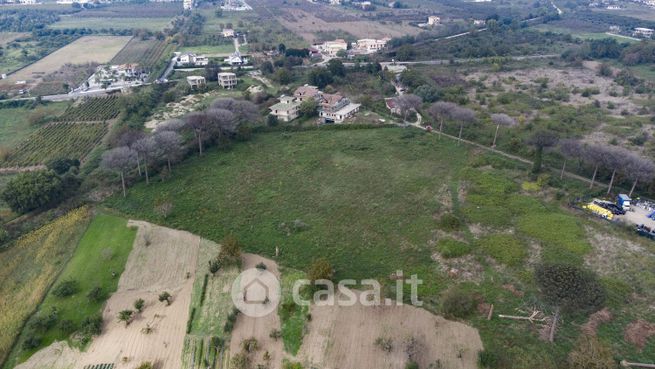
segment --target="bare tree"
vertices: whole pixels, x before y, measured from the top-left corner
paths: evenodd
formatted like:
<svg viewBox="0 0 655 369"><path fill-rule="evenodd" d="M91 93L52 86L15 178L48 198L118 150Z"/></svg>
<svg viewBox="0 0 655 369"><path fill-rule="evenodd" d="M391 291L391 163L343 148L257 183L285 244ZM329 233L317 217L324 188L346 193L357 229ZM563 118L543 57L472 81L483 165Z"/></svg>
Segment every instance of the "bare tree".
<svg viewBox="0 0 655 369"><path fill-rule="evenodd" d="M120 147L125 146L132 148L135 142L146 136L144 132L132 129L128 129L120 135L116 143L116 147ZM140 161L137 155L137 167L139 176L142 176L141 165Z"/></svg>
<svg viewBox="0 0 655 369"><path fill-rule="evenodd" d="M463 130L464 126L476 122L475 112L470 109L458 106L457 108L451 111L451 118L454 120L459 121L460 125L458 139L461 144Z"/></svg>
<svg viewBox="0 0 655 369"><path fill-rule="evenodd" d="M517 121L513 118L505 114L492 114L491 117L492 122L496 125L496 128L492 145L492 147L495 147L500 126L508 127L512 127L517 125Z"/></svg>
<svg viewBox="0 0 655 369"><path fill-rule="evenodd" d="M149 161L157 158L159 153L157 145L153 137L149 136L136 141L131 147L137 152L137 159L139 158L143 159L143 165L146 178L146 183L149 184L149 176L148 165Z"/></svg>
<svg viewBox="0 0 655 369"><path fill-rule="evenodd" d="M604 166L608 169L612 171L610 182L608 186L607 195L610 195L615 179L616 175L618 171L623 171L632 153L625 149L617 147L608 147L604 149L605 153L603 156Z"/></svg>
<svg viewBox="0 0 655 369"><path fill-rule="evenodd" d="M249 101L229 98L219 98L211 102L210 109L223 109L231 111L235 116L238 123L255 122L260 118L260 114L257 105Z"/></svg>
<svg viewBox="0 0 655 369"><path fill-rule="evenodd" d="M632 154L626 166L626 171L628 175L633 181L633 183L628 196L632 196L633 193L639 181L640 182L647 182L652 181L655 176L655 164L651 160Z"/></svg>
<svg viewBox="0 0 655 369"><path fill-rule="evenodd" d="M198 144L199 154L201 157L203 153L203 142L206 138L206 133L210 131L209 118L205 112L192 112L185 117L185 122L193 131Z"/></svg>
<svg viewBox="0 0 655 369"><path fill-rule="evenodd" d="M153 137L159 151L161 151L162 155L166 160L169 173L172 171L171 165L172 161L176 161L179 156L181 151L181 145L182 141L181 137L178 133L171 131L164 131L160 132L156 132Z"/></svg>
<svg viewBox="0 0 655 369"><path fill-rule="evenodd" d="M457 104L450 102L446 102L440 101L436 102L429 107L428 112L432 118L439 122L439 131L440 137L443 130L443 125L445 120L451 118L451 112L457 108Z"/></svg>
<svg viewBox="0 0 655 369"><path fill-rule="evenodd" d="M130 170L133 169L136 163L136 159L137 153L133 150L127 147L118 147L105 152L102 156L101 167L107 170L119 173L120 175L124 198L126 196L125 173Z"/></svg>
<svg viewBox="0 0 655 369"><path fill-rule="evenodd" d="M236 115L229 110L218 108L213 108L206 111L207 118L211 128L210 135L214 138L220 139L227 135L233 134L236 130L238 125L238 119Z"/></svg>
<svg viewBox="0 0 655 369"><path fill-rule="evenodd" d="M577 140L571 139L565 139L560 142L560 151L564 157L564 159L560 175L560 179L564 179L563 178L566 168L567 160L570 158L580 158L583 150L581 143Z"/></svg>
<svg viewBox="0 0 655 369"><path fill-rule="evenodd" d="M535 158L533 164L532 173L538 173L541 171L543 156L543 152L545 148L551 147L555 145L558 141L558 137L554 132L541 130L536 132L528 139L528 144L535 146Z"/></svg>
<svg viewBox="0 0 655 369"><path fill-rule="evenodd" d="M408 118L411 112L414 111L416 112L421 106L423 102L419 96L411 94L404 94L394 98L394 102L399 109L402 117L403 117L403 121L407 121Z"/></svg>

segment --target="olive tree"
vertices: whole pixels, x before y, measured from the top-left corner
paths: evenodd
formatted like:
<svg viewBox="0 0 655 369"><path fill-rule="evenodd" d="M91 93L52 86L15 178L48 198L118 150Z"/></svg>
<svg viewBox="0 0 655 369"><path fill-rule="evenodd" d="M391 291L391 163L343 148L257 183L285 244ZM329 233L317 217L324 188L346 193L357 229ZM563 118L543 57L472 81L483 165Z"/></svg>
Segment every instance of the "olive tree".
<svg viewBox="0 0 655 369"><path fill-rule="evenodd" d="M206 138L206 134L210 131L210 125L208 115L204 112L192 112L185 117L186 124L193 132L198 145L198 151L200 157L203 153L203 142Z"/></svg>
<svg viewBox="0 0 655 369"><path fill-rule="evenodd" d="M639 181L640 182L647 182L652 181L655 176L655 164L649 159L632 154L626 166L627 176L634 181L633 182L628 196L632 196L633 193Z"/></svg>
<svg viewBox="0 0 655 369"><path fill-rule="evenodd" d="M180 155L181 151L182 140L180 135L173 131L160 131L162 132L157 132L153 135L154 141L161 152L166 161L169 173L171 172L171 163L178 159Z"/></svg>
<svg viewBox="0 0 655 369"><path fill-rule="evenodd" d="M548 148L553 146L557 143L558 139L557 135L553 132L549 131L537 131L528 139L528 143L535 147L535 156L533 164L532 173L538 173L541 171L543 156L543 152L545 148Z"/></svg>
<svg viewBox="0 0 655 369"><path fill-rule="evenodd" d="M102 160L100 166L104 169L118 173L120 175L123 192L123 196L126 196L125 173L133 169L137 160L137 156L136 152L128 147L118 147L105 152L102 156Z"/></svg>
<svg viewBox="0 0 655 369"><path fill-rule="evenodd" d="M401 116L403 117L403 121L407 121L408 118L412 111L417 111L421 106L423 101L419 96L411 94L404 94L394 98L394 102L400 111Z"/></svg>
<svg viewBox="0 0 655 369"><path fill-rule="evenodd" d="M458 139L461 144L462 139L462 135L464 126L470 124L474 123L476 120L475 112L473 110L459 106L452 110L450 114L452 119L459 122L459 130Z"/></svg>
<svg viewBox="0 0 655 369"><path fill-rule="evenodd" d="M440 101L433 104L429 107L428 112L431 117L439 122L439 134L441 135L443 129L443 125L445 120L451 118L451 112L457 108L457 104L450 102L446 102Z"/></svg>

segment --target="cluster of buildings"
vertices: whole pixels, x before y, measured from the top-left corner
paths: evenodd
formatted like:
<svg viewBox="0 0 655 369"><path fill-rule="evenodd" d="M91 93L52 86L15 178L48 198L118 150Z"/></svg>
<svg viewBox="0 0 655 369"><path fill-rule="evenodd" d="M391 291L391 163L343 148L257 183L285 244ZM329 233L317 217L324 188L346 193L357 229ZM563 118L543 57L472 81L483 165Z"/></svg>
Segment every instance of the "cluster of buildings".
<svg viewBox="0 0 655 369"><path fill-rule="evenodd" d="M392 38L386 37L381 39L365 38L367 39L360 39L354 42L349 45L344 39L338 39L331 41L327 41L320 44L314 44L309 48L310 54L315 55L322 54L331 57L337 57L340 51L343 51L351 55L358 54L368 54L377 52L385 48L387 44Z"/></svg>
<svg viewBox="0 0 655 369"><path fill-rule="evenodd" d="M188 67L186 68L202 67L207 66L209 62L209 58L204 55L198 55L194 53L182 53L176 52L175 55L176 56L175 63L175 67L182 68Z"/></svg>
<svg viewBox="0 0 655 369"><path fill-rule="evenodd" d="M218 85L226 89L232 89L236 87L238 83L238 79L235 73L229 72L218 72L217 79ZM202 76L197 76L188 76L186 79L191 88L197 89L202 88L206 86L206 78Z"/></svg>
<svg viewBox="0 0 655 369"><path fill-rule="evenodd" d="M252 7L248 5L245 1L241 0L225 0L221 6L221 9L225 11L245 11L252 10Z"/></svg>
<svg viewBox="0 0 655 369"><path fill-rule="evenodd" d="M96 71L85 83L86 89L95 88L127 87L138 86L147 82L148 78L148 73L145 69L134 63L135 64L107 65L98 67Z"/></svg>
<svg viewBox="0 0 655 369"><path fill-rule="evenodd" d="M288 122L296 119L299 115L300 106L304 101L313 100L317 103L319 116L322 123L342 123L347 119L353 117L359 110L360 104L352 103L349 99L338 93L332 94L325 93L319 90L316 86L304 85L295 90L293 96L280 96L280 102L270 107L271 112L270 114L275 116L281 121Z"/></svg>

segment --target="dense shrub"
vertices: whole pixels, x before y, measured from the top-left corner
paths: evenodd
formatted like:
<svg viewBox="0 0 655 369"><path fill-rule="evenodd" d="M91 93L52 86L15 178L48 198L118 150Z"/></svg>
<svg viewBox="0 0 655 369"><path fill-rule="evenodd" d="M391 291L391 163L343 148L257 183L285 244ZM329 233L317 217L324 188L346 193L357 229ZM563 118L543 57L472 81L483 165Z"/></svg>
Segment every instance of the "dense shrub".
<svg viewBox="0 0 655 369"><path fill-rule="evenodd" d="M463 289L458 285L447 290L442 297L442 312L448 317L465 318L469 316L475 311L477 303L474 295L470 292Z"/></svg>
<svg viewBox="0 0 655 369"><path fill-rule="evenodd" d="M569 368L572 369L613 369L617 367L616 362L614 361L612 352L609 346L599 341L596 337L583 334L578 340L574 349L569 354L568 358Z"/></svg>
<svg viewBox="0 0 655 369"><path fill-rule="evenodd" d="M73 295L78 292L79 287L77 281L73 280L65 280L53 288L52 294L57 297L62 298L67 297Z"/></svg>
<svg viewBox="0 0 655 369"><path fill-rule="evenodd" d="M440 229L447 231L457 231L461 229L464 225L461 219L453 214L447 213L442 216L439 220L438 225Z"/></svg>
<svg viewBox="0 0 655 369"><path fill-rule="evenodd" d="M542 264L537 267L535 271L535 278L538 285L545 300L549 303L570 312L577 311L594 311L601 307L605 301L606 295L605 291L595 275L591 272L576 266L564 264Z"/></svg>
<svg viewBox="0 0 655 369"><path fill-rule="evenodd" d="M467 244L463 242L451 239L443 239L437 242L436 247L440 254L445 258L454 258L462 256L467 254L471 252L471 247Z"/></svg>
<svg viewBox="0 0 655 369"><path fill-rule="evenodd" d="M10 180L2 193L2 198L14 212L25 213L33 210L40 209L55 205L62 200L65 190L63 181L58 177L54 171L48 170L41 171L22 173Z"/></svg>

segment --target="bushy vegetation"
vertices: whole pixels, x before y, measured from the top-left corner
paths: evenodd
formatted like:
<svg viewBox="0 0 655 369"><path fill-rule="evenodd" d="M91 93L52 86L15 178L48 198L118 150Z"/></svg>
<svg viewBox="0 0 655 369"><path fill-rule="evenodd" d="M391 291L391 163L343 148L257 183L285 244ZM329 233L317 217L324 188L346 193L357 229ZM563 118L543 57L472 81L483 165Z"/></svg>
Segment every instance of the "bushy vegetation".
<svg viewBox="0 0 655 369"><path fill-rule="evenodd" d="M3 302L0 306L0 362L4 362L25 321L35 309L73 253L89 221L90 213L88 208L82 208L72 211L50 223L16 240L12 246L0 253L0 261L3 266L0 270L0 293L3 297ZM33 340L29 345L40 343ZM48 315L52 310L43 310Z"/></svg>
<svg viewBox="0 0 655 369"><path fill-rule="evenodd" d="M535 274L535 278L545 299L553 305L571 312L591 312L595 311L601 307L605 301L606 295L605 290L593 273L576 266L565 264L542 264L536 268Z"/></svg>

